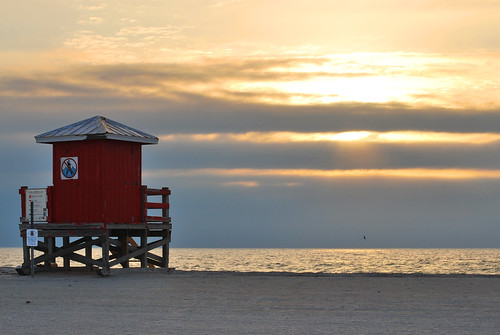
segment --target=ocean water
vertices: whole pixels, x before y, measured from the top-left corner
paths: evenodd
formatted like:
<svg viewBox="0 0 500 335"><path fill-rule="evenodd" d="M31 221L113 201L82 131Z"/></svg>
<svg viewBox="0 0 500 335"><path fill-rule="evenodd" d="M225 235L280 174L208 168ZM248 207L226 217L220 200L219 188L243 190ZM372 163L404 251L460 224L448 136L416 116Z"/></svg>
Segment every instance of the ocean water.
<svg viewBox="0 0 500 335"><path fill-rule="evenodd" d="M170 267L186 271L215 271L321 273L329 274L342 273L426 274L465 274L500 275L500 249L250 249L224 249L170 248ZM16 267L22 263L22 248L0 248L0 267ZM98 258L102 249L94 248L94 258ZM139 267L139 262L132 262L131 266ZM56 262L62 267L62 259L58 258ZM80 262L72 265L81 266Z"/></svg>

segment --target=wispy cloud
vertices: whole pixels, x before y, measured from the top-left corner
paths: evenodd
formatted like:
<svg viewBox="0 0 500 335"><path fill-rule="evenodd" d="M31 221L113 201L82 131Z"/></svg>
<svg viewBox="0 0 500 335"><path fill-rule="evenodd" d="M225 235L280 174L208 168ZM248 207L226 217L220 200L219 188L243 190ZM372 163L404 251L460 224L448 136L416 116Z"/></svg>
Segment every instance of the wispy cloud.
<svg viewBox="0 0 500 335"><path fill-rule="evenodd" d="M92 11L96 11L104 9L108 7L108 4L103 2L102 3L90 4L90 3L86 1L84 2L79 4L78 7L81 10Z"/></svg>
<svg viewBox="0 0 500 335"><path fill-rule="evenodd" d="M94 25L101 24L104 20L102 17L92 16L85 19L81 20L77 23L81 24L85 24Z"/></svg>
<svg viewBox="0 0 500 335"><path fill-rule="evenodd" d="M69 49L76 49L81 51L80 60L92 63L129 63L145 61L154 61L152 62L164 61L166 56L165 49L160 46L166 41L178 41L183 39L182 31L187 27L176 27L171 25L159 26L144 26L136 25L130 26L122 27L112 34L105 34L93 31L88 29L75 32L74 36L68 39L64 42L64 46ZM88 23L93 24L97 24L102 22L102 18L94 17L88 18Z"/></svg>
<svg viewBox="0 0 500 335"><path fill-rule="evenodd" d="M240 187L244 187L248 188L257 187L259 186L259 183L255 181L233 181L231 182L225 182L222 184L223 186Z"/></svg>

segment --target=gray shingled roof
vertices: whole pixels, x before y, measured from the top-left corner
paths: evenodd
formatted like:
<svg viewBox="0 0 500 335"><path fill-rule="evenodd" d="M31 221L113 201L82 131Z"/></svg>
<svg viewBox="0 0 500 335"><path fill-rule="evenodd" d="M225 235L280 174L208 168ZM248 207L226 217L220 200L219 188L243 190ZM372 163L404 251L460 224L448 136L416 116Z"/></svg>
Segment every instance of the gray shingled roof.
<svg viewBox="0 0 500 335"><path fill-rule="evenodd" d="M92 139L102 139L119 140L133 142L137 142L145 144L154 144L158 143L158 138L154 136L106 118L102 116L96 116L35 136L36 142L39 143L49 143L69 141L74 141Z"/></svg>

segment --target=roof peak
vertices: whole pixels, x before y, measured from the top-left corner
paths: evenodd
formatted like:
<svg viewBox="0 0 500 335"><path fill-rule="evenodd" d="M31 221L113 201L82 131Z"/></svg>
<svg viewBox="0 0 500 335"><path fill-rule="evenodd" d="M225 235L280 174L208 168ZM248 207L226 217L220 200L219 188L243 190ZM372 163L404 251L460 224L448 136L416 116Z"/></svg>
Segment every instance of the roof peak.
<svg viewBox="0 0 500 335"><path fill-rule="evenodd" d="M158 138L152 135L112 120L103 116L98 115L93 117L80 121L71 124L36 136L35 137L37 143L51 143L69 141L73 141L97 139L102 139L117 140L133 142L138 142L144 144L154 144L158 143Z"/></svg>

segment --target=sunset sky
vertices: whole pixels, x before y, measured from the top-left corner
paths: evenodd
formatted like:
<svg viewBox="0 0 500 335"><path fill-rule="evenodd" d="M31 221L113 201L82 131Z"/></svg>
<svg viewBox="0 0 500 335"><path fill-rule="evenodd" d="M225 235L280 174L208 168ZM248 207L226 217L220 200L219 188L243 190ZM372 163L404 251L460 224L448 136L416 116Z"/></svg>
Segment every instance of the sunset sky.
<svg viewBox="0 0 500 335"><path fill-rule="evenodd" d="M0 193L1 203L0 246L19 246L20 186L45 187L52 184L51 145L36 144L33 136L98 114L160 137L159 145L143 147L143 183L151 187L169 186L172 190L173 247L295 247L318 248L500 247L500 0L357 0L343 1L321 0L148 0L84 1L44 0L0 1Z"/></svg>

